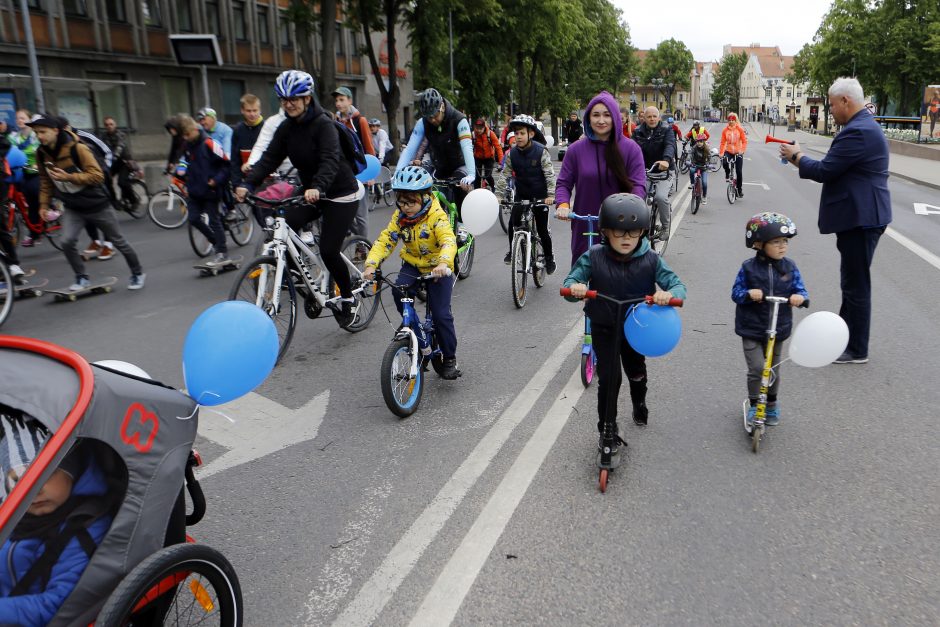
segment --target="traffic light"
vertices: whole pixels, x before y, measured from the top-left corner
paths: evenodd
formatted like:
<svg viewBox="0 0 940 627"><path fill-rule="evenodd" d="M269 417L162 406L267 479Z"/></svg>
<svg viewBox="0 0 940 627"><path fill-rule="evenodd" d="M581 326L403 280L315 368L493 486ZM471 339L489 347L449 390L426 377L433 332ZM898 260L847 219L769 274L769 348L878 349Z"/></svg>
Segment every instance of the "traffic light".
<svg viewBox="0 0 940 627"><path fill-rule="evenodd" d="M635 114L637 111L637 103L634 101L630 103L630 109L631 113Z"/></svg>

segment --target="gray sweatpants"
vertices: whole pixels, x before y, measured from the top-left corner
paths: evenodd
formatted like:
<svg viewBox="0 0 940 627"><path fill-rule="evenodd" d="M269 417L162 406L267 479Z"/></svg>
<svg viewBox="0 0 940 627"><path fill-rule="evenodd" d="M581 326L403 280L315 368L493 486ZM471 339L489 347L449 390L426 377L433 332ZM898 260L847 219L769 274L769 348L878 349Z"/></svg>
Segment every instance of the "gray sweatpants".
<svg viewBox="0 0 940 627"><path fill-rule="evenodd" d="M353 234L368 238L368 221L369 217L368 204L370 201L368 191L359 202L356 215L350 229Z"/></svg>
<svg viewBox="0 0 940 627"><path fill-rule="evenodd" d="M764 366L766 341L760 341L748 338L742 338L744 354L748 369L747 376L748 397L752 399L757 398L760 392L762 372ZM780 354L785 340L778 339L775 343L772 363L774 368L771 374L771 384L767 395L777 396L780 383Z"/></svg>
<svg viewBox="0 0 940 627"><path fill-rule="evenodd" d="M671 221L671 202L669 195L672 189L676 173L670 170L669 179L658 181L654 198L654 202L657 208L658 221L663 228L664 233L668 233Z"/></svg>
<svg viewBox="0 0 940 627"><path fill-rule="evenodd" d="M61 240L63 251L76 276L87 276L85 269L85 264L78 250L78 238L84 230L86 225L96 226L101 232L105 241L110 241L124 257L132 273L136 275L142 274L142 268L135 252L124 238L120 230L116 214L113 208L108 207L102 210L92 213L84 213L67 209L63 212L62 219Z"/></svg>

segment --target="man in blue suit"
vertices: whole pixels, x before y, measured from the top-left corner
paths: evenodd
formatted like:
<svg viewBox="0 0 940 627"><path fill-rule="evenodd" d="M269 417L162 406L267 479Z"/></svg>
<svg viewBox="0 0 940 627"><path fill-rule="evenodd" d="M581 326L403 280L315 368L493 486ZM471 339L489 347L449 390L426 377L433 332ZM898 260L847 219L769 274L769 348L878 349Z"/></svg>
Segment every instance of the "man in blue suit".
<svg viewBox="0 0 940 627"><path fill-rule="evenodd" d="M800 176L822 183L818 225L821 234L835 233L841 258L841 278L842 300L840 315L846 322L849 329L849 341L846 351L834 363L867 364L871 309L871 283L870 268L877 243L892 218L890 194L887 186L889 155L888 146L883 131L866 108L863 89L855 78L838 78L829 89L830 110L836 123L844 126L833 141L827 154L822 160L814 160L804 155L798 143L780 146L780 155L798 167Z"/></svg>

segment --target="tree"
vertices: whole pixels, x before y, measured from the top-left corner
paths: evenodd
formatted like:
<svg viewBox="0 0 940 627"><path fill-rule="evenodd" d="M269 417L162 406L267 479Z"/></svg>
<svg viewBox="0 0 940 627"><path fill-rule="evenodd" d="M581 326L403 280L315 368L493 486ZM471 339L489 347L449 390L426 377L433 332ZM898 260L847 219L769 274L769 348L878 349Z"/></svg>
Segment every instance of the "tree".
<svg viewBox="0 0 940 627"><path fill-rule="evenodd" d="M336 45L335 28L337 13L337 0L291 0L285 19L294 24L300 51L301 62L304 70L317 76L316 84L318 97L321 103L327 100L336 83L335 50ZM319 74L315 69L312 44L312 35L319 30L322 47L320 53Z"/></svg>
<svg viewBox="0 0 940 627"><path fill-rule="evenodd" d="M693 55L683 42L671 38L662 42L649 52L643 66L642 80L647 84L653 84L654 79L663 80L663 85L659 88L666 97L666 110L671 112L671 96L677 90L690 89L690 74L695 64Z"/></svg>
<svg viewBox="0 0 940 627"><path fill-rule="evenodd" d="M740 92L740 78L743 71L748 62L749 58L746 52L742 51L742 53L725 55L721 60L715 76L715 82L712 94L712 106L723 108L730 111L735 111L739 110Z"/></svg>

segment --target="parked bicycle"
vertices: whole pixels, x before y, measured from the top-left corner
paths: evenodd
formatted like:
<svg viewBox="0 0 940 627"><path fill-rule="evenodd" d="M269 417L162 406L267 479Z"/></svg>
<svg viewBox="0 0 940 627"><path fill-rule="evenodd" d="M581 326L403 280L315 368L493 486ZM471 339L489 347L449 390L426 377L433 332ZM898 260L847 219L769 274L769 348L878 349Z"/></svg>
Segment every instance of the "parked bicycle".
<svg viewBox="0 0 940 627"><path fill-rule="evenodd" d="M303 300L304 313L311 319L318 318L324 308L330 308L338 319L342 318L339 288L327 271L319 252L319 236L315 234L312 243L306 245L287 223L285 213L291 207L307 204L302 195L274 201L248 194L248 204L266 213L265 222L269 237L262 248L262 255L244 267L235 282L229 296L229 300L243 300L253 303L265 311L273 320L277 329L280 344L278 360L282 358L290 344L296 326L298 294ZM372 242L360 236L350 236L343 243L341 257L349 270L353 288L353 322L341 327L352 334L365 329L373 319L380 300L374 282L362 280L364 265Z"/></svg>
<svg viewBox="0 0 940 627"><path fill-rule="evenodd" d="M540 288L545 284L546 276L545 258L542 244L537 232L533 211L538 208L547 208L545 204L526 200L513 203L512 207L521 207L522 211L517 225L514 230L510 254L511 284L514 304L518 308L524 307L527 299L527 282L530 274L536 287Z"/></svg>

